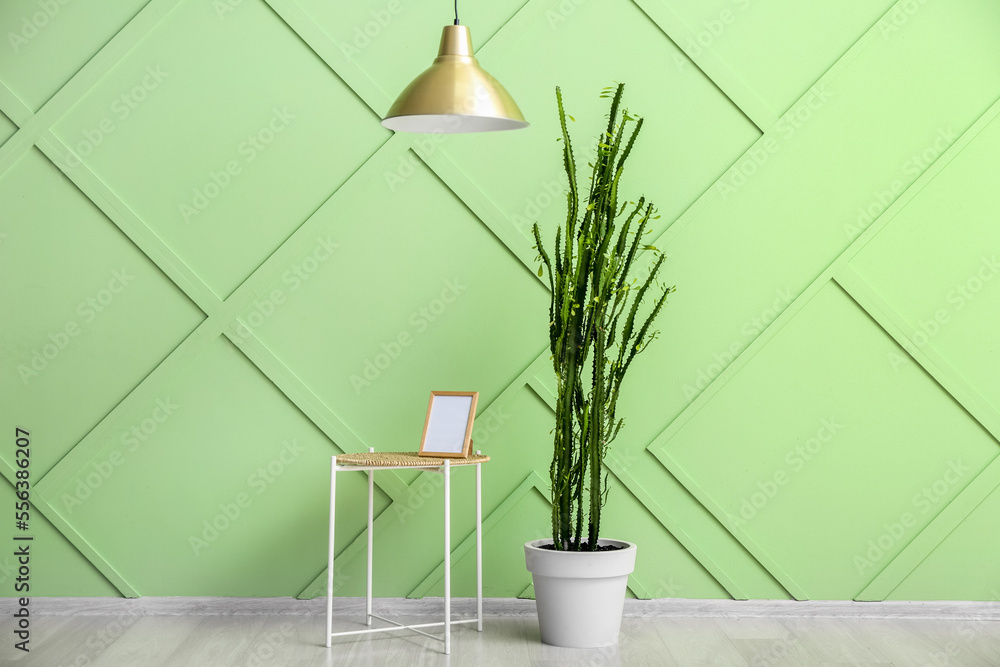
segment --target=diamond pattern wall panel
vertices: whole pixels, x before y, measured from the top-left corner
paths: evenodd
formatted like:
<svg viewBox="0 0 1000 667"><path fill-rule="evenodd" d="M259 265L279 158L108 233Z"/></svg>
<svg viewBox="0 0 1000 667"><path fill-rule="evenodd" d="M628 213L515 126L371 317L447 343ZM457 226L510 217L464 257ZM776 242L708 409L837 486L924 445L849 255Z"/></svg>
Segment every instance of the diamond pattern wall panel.
<svg viewBox="0 0 1000 667"><path fill-rule="evenodd" d="M835 285L826 285L703 407L688 420L675 422L658 455L672 471L692 481L690 488L717 510L735 533L745 535L744 544L785 571L781 583L811 599L843 599L871 580L879 565L892 556L996 456L995 440L920 369L909 368L903 381L884 359L902 351L873 321L858 315L859 307ZM846 383L856 383L852 393L837 390ZM868 554L868 539L882 545Z"/></svg>
<svg viewBox="0 0 1000 667"><path fill-rule="evenodd" d="M666 279L679 287L620 402L627 423L606 464L612 488L605 529L641 546L629 594L657 598L996 599L1000 581L982 536L998 512L997 288L996 174L1000 8L985 0L813 4L717 0L517 0L463 8L482 65L506 84L533 125L526 132L479 135L393 135L377 123L398 90L430 62L450 11L437 3L153 0L114 5L17 0L0 9L0 276L3 280L0 397L4 433L31 432L32 520L38 566L33 595L315 596L324 594L328 456L344 451L416 449L430 389L476 389L482 397L473 440L494 459L483 470L486 592L501 597L533 595L520 544L548 531L547 476L554 385L545 334L547 296L527 230L538 219L548 235L561 218L563 188L553 89L563 89L580 158L604 113L600 89L623 80L628 107L648 120L623 189L657 201L661 215L650 241L669 254ZM412 471L378 476L374 538L380 572L377 596L440 595L441 478ZM359 475L340 484L336 586L340 595L363 594L365 480ZM472 591L473 508L460 503L454 514L455 591ZM2 447L0 503L13 503L16 478L12 447ZM454 493L470 494L473 476L458 473ZM0 559L0 584L14 571Z"/></svg>
<svg viewBox="0 0 1000 667"><path fill-rule="evenodd" d="M70 148L71 165L83 160L130 208L220 296L227 296L389 136L373 115L263 2L243 2L238 12L220 17L210 3L183 3L135 47L59 122L54 134Z"/></svg>
<svg viewBox="0 0 1000 667"><path fill-rule="evenodd" d="M943 599L950 597L976 599L984 596L993 600L1000 598L1000 588L994 587L984 590L984 582L993 582L994 558L997 536L991 524L1000 504L1000 491L994 490L983 503L969 512L952 534L893 591L890 599L903 600L926 599ZM956 560L963 563L962 571L948 571Z"/></svg>
<svg viewBox="0 0 1000 667"><path fill-rule="evenodd" d="M9 218L0 252L3 256L0 274L10 287L0 297L6 321L17 324L18 337L5 336L2 345L8 365L3 381L5 412L28 422L45 419L44 435L46 446L35 451L32 463L34 474L43 476L191 332L204 316L117 227L36 149L21 158L0 182L0 204ZM25 196L32 190L43 189L45 197ZM12 452L6 451L2 458L13 464ZM61 411L59 419L48 419L55 409Z"/></svg>
<svg viewBox="0 0 1000 667"><path fill-rule="evenodd" d="M37 110L71 78L76 72L147 4L148 0L128 0L112 4L97 12L81 3L62 1L13 0L0 5L0 22L4 27L4 57L0 59L0 79L30 110Z"/></svg>
<svg viewBox="0 0 1000 667"><path fill-rule="evenodd" d="M988 181L990 170L983 165L997 165L997 149L1000 144L1000 122L993 120L984 126L973 141L956 147L954 158L894 216L893 223L878 235L850 264L866 287L886 301L906 327L903 334L913 348L937 353L949 362L955 373L981 395L990 411L1000 409L1000 391L995 380L1000 370L997 342L990 332L1000 295L1000 261L995 250L1000 247L1000 235L994 222L999 197ZM954 138L954 131L944 131L923 151L910 158L912 164L940 153ZM910 259L905 267L890 269L898 255ZM951 221L960 215L963 232L957 235Z"/></svg>
<svg viewBox="0 0 1000 667"><path fill-rule="evenodd" d="M0 113L0 145L12 136L17 129L17 127L4 115Z"/></svg>
<svg viewBox="0 0 1000 667"><path fill-rule="evenodd" d="M678 44L692 61L721 77L731 76L756 97L772 116L781 115L818 79L874 24L893 7L892 1L839 3L826 5L806 5L792 1L758 3L753 0L713 0L706 2L675 3L664 0L651 0L642 3L643 7L669 24ZM688 66L687 58L678 58L672 62L678 69ZM893 31L893 25L887 22L885 33Z"/></svg>

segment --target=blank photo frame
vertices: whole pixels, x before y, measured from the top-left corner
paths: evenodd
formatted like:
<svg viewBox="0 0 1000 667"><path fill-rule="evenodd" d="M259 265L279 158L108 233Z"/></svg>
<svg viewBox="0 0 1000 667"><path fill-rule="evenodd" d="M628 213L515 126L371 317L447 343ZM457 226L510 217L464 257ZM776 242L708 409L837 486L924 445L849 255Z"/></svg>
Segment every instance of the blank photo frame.
<svg viewBox="0 0 1000 667"><path fill-rule="evenodd" d="M443 458L467 458L471 450L471 436L479 392L432 391L430 399L419 452L420 456Z"/></svg>

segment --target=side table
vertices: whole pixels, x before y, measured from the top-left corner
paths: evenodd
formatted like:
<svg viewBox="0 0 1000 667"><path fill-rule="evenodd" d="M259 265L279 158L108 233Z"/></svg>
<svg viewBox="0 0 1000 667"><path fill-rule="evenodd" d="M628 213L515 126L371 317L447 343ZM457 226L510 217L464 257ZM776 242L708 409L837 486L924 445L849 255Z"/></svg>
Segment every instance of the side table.
<svg viewBox="0 0 1000 667"><path fill-rule="evenodd" d="M435 458L418 456L416 452L375 452L371 450L367 453L333 455L331 463L329 547L328 555L326 647L331 647L332 637L402 630L410 630L443 642L445 655L451 653L451 625L476 622L478 631L482 632L482 543L481 464L490 460L479 452L466 458ZM444 621L407 625L372 613L374 490L374 473L378 470L405 469L429 470L444 477ZM355 472L366 471L368 476L368 501L366 607L366 629L333 633L332 628L335 518L336 500L336 476L338 472ZM451 538L450 534L451 502L450 476L452 466L474 466L476 471L476 561L477 583L477 614L475 618L451 620ZM444 626L444 637L425 632L420 628ZM371 628L373 618L388 623L391 627Z"/></svg>

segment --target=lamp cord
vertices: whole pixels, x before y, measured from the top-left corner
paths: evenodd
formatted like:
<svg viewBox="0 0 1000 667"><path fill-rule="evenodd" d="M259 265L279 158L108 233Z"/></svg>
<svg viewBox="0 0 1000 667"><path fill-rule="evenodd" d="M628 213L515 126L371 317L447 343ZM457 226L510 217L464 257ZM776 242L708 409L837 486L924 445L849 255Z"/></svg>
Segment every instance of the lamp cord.
<svg viewBox="0 0 1000 667"><path fill-rule="evenodd" d="M455 10L455 14L454 25L459 25L458 8L458 0L455 0L454 5Z"/></svg>

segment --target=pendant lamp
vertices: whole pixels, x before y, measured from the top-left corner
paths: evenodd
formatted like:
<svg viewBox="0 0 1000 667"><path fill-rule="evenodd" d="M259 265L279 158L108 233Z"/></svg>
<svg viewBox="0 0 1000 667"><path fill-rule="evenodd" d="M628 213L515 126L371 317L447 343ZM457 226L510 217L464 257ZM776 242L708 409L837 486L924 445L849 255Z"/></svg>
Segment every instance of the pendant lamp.
<svg viewBox="0 0 1000 667"><path fill-rule="evenodd" d="M471 35L468 27L459 24L456 1L456 14L454 25L444 25L437 58L429 68L419 75L403 90L382 121L383 126L395 131L419 133L465 133L520 129L528 126L516 103L500 83L480 67L473 53Z"/></svg>

